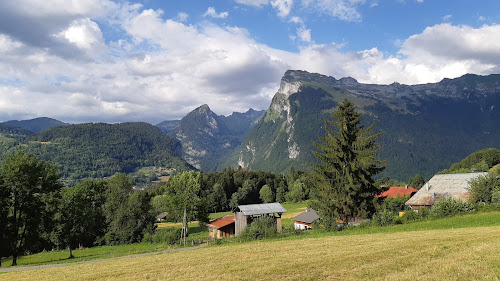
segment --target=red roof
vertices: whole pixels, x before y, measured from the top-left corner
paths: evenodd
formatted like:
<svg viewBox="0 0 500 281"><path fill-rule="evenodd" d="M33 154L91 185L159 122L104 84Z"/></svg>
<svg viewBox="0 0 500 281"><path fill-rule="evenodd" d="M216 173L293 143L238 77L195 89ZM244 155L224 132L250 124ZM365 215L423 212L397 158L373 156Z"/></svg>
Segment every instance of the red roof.
<svg viewBox="0 0 500 281"><path fill-rule="evenodd" d="M375 196L377 197L381 197L385 198L388 197L392 197L394 198L400 196L398 197L410 196L418 191L414 188L412 187L408 187L402 186L404 187L391 187L386 191L385 191L378 195Z"/></svg>
<svg viewBox="0 0 500 281"><path fill-rule="evenodd" d="M216 219L210 222L209 225L215 226L216 228L220 228L228 225L235 222L234 217L234 215L228 215L221 218Z"/></svg>

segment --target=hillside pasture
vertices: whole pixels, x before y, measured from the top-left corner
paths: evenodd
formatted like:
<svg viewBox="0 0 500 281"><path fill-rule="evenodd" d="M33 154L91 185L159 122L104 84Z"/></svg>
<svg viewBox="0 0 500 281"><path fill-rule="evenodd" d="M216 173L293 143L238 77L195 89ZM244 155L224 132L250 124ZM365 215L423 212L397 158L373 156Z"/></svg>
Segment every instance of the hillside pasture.
<svg viewBox="0 0 500 281"><path fill-rule="evenodd" d="M498 213L471 215L449 219L438 220L430 224L426 222L413 223L413 232L403 226L385 227L377 229L387 229L386 233L367 234L372 229L359 229L361 234L351 231L340 232L336 235L319 233L306 238L263 241L207 247L189 251L76 265L58 268L0 274L0 280L143 280L308 280L329 279L352 280L379 280L383 279L396 280L492 280L500 278L500 230ZM469 226L460 223L454 229L452 223L460 219L468 223L477 221ZM431 230L417 230L419 225ZM484 226L494 222L493 226Z"/></svg>

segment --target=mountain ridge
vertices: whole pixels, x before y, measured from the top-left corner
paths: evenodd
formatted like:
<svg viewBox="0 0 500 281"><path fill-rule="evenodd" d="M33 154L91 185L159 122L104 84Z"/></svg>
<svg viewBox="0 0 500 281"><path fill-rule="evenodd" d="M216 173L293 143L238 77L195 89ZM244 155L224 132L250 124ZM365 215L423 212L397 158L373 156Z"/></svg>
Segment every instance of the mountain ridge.
<svg viewBox="0 0 500 281"><path fill-rule="evenodd" d="M338 79L324 75L289 69L282 78L280 86L264 116L249 132L242 140L242 145L236 149L222 167L237 165L253 169L263 169L275 172L285 172L291 167L310 170L316 163L311 151L315 149L311 143L317 140L317 135L324 135L324 121L329 118L336 106L346 98L354 102L358 110L362 113L365 126L375 123L374 133L384 133L380 139L382 146L380 158L388 160L388 167L382 176L388 176L405 179L417 173L421 173L429 176L474 151L487 147L493 147L500 138L500 127L496 123L500 115L499 108L494 106L500 103L500 75L479 76L470 74L454 79L444 79L440 82L416 85L405 85L394 83L387 85L363 84L350 77Z"/></svg>

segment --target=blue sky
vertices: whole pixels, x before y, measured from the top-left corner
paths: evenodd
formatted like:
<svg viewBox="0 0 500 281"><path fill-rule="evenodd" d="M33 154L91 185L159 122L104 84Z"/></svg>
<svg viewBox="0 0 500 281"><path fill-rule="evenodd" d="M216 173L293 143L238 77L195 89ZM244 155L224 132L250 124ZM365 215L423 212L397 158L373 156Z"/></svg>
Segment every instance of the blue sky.
<svg viewBox="0 0 500 281"><path fill-rule="evenodd" d="M99 0L66 1L62 0L20 0L0 2L0 120L25 119L46 116L69 122L107 122L144 121L153 123L179 118L205 102L218 114L229 114L234 111L244 112L249 108L266 109L279 86L281 77L287 69L300 69L338 77L350 76L361 82L387 84L394 82L413 84L436 82L444 78L455 78L467 73L481 74L500 73L500 5L500 1L440 0L215 0L198 1L146 0L141 1Z"/></svg>

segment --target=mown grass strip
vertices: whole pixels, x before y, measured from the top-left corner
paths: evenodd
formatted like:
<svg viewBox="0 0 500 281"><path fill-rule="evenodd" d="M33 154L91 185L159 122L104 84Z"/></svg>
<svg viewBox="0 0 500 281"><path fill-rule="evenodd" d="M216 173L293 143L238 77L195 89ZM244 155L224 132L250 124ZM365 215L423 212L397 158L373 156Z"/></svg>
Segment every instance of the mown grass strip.
<svg viewBox="0 0 500 281"><path fill-rule="evenodd" d="M109 261L65 267L22 272L8 273L0 275L0 280L145 280L318 280L327 279L354 280L379 280L383 279L396 280L484 280L498 279L500 275L500 226L452 229L335 236L306 239L275 241L264 241L226 246L203 248L191 251Z"/></svg>

